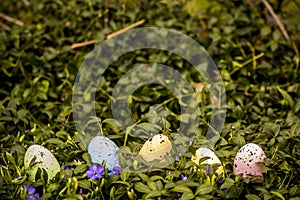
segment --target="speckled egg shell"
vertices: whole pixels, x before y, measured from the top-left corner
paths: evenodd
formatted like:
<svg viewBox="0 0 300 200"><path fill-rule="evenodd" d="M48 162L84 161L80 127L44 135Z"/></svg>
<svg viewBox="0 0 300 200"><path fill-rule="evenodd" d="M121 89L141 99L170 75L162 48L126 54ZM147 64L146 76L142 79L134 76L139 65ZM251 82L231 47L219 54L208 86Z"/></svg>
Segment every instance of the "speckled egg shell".
<svg viewBox="0 0 300 200"><path fill-rule="evenodd" d="M197 164L199 164L199 160L204 157L209 157L209 158L201 163L202 164L208 164L210 165L219 163L220 165L221 163L221 161L220 160L213 151L208 148L204 147L199 147L201 148L197 149L195 156L192 157L192 161L196 163Z"/></svg>
<svg viewBox="0 0 300 200"><path fill-rule="evenodd" d="M197 149L195 156L192 157L192 161L196 163L197 165L198 163L199 165L199 160L205 157L209 157L209 158L205 160L201 163L200 164L203 165L209 164L210 165L216 164L220 164L220 165L216 171L218 174L222 174L224 171L223 167L222 167L220 159L219 159L213 151L208 148L204 147L199 147L201 148Z"/></svg>
<svg viewBox="0 0 300 200"><path fill-rule="evenodd" d="M220 160L212 150L208 148L204 147L199 147L201 148L197 149L195 156L192 156L192 161L196 163L198 165L207 165L220 164L220 165L216 170L211 179L208 176L207 178L204 182L204 183L213 185L214 183L215 185L215 179L217 178L216 174L221 175L224 173L224 170ZM200 163L199 162L200 158L201 159L205 157L209 157L209 158ZM197 167L195 167L195 170L197 170Z"/></svg>
<svg viewBox="0 0 300 200"><path fill-rule="evenodd" d="M157 134L147 140L140 150L139 155L147 162L149 162L157 159L158 160L164 160L164 156L170 154L170 153L172 149L172 145L170 141L167 136L161 134Z"/></svg>
<svg viewBox="0 0 300 200"><path fill-rule="evenodd" d="M91 141L88 146L88 153L90 154L91 160L92 162L102 164L104 160L106 162L106 166L109 170L113 170L114 165L115 166L120 166L119 163L117 152L119 149L117 145L112 141L108 138L104 136L95 136Z"/></svg>
<svg viewBox="0 0 300 200"><path fill-rule="evenodd" d="M243 174L243 177L248 177L249 175L258 176L262 176L262 167L261 163L263 162L266 157L264 151L257 145L252 143L248 143L240 148L234 160L234 170L233 170L235 175L239 174Z"/></svg>
<svg viewBox="0 0 300 200"><path fill-rule="evenodd" d="M56 174L60 172L60 166L57 160L51 152L46 148L42 146L38 145L31 145L27 150L25 154L24 161L25 169L29 176L29 180L34 181L35 181L35 176L38 169L38 168L42 168L43 169L47 172L48 176L48 180L50 180L56 176ZM31 162L34 157L36 157L36 158L33 164ZM30 162L31 164L31 166L30 167Z"/></svg>

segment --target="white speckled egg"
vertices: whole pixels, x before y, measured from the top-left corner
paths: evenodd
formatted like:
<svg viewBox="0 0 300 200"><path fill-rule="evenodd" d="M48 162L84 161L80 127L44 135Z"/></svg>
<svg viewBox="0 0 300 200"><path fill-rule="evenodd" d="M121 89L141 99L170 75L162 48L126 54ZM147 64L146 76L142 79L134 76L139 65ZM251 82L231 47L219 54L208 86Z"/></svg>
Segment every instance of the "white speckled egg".
<svg viewBox="0 0 300 200"><path fill-rule="evenodd" d="M95 136L91 141L88 146L88 153L90 154L91 160L92 162L102 164L104 160L106 163L106 168L107 168L112 171L114 166L120 166L119 163L117 152L119 149L117 145L112 141L108 138L104 136Z"/></svg>
<svg viewBox="0 0 300 200"><path fill-rule="evenodd" d="M253 143L248 143L240 148L240 150L238 151L234 160L234 170L233 170L235 175L239 174L243 174L243 177L254 176L262 176L262 167L261 163L263 162L266 157L264 151L257 145Z"/></svg>
<svg viewBox="0 0 300 200"><path fill-rule="evenodd" d="M199 164L206 165L220 164L220 165L215 172L220 175L224 173L224 170L221 164L221 162L220 160L212 150L208 148L204 147L199 147L201 148L197 149L195 156L194 156L191 158L193 162L195 162L198 166L199 162L199 160L205 157L210 157ZM211 181L208 176L207 180L204 182L208 184L213 184L216 182L214 181L217 176L214 174Z"/></svg>
<svg viewBox="0 0 300 200"><path fill-rule="evenodd" d="M38 145L31 145L27 150L25 154L24 161L25 168L29 176L29 180L34 181L35 181L35 176L38 169L39 168L43 169L47 172L48 176L48 180L50 180L56 176L56 174L60 172L60 166L57 160L51 152L46 148L42 146ZM34 157L35 158L36 158L34 162L32 164L31 162ZM30 164L30 162L31 163L31 167Z"/></svg>
<svg viewBox="0 0 300 200"><path fill-rule="evenodd" d="M147 140L140 150L139 155L147 162L149 162L157 159L162 161L164 160L164 156L170 154L170 153L172 149L172 145L168 137L164 135L160 134L157 134Z"/></svg>
<svg viewBox="0 0 300 200"><path fill-rule="evenodd" d="M221 162L220 160L213 151L208 148L204 147L200 147L198 150L197 148L196 155L192 157L193 162L196 162L194 163L199 164L199 161L200 159L205 157L209 157L209 158L201 163L202 164L210 164L208 165L216 164L218 164L216 163L221 164Z"/></svg>

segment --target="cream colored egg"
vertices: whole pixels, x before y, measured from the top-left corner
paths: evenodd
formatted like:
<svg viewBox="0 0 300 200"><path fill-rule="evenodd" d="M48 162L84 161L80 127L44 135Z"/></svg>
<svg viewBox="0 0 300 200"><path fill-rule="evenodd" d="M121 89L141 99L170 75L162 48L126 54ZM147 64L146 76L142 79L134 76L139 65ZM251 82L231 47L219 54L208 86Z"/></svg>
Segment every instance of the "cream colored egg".
<svg viewBox="0 0 300 200"><path fill-rule="evenodd" d="M25 169L29 176L29 180L34 181L36 181L35 178L38 168L44 169L47 173L48 176L48 180L50 180L56 176L56 174L60 172L60 166L57 160L53 154L46 148L42 146L38 145L33 145L28 148L28 149L25 154L24 161ZM33 162L31 161L35 158Z"/></svg>
<svg viewBox="0 0 300 200"><path fill-rule="evenodd" d="M160 134L157 134L147 140L140 150L139 155L147 162L149 162L155 160L159 160L163 161L165 155L169 155L170 154L172 149L172 145L168 137L164 135Z"/></svg>

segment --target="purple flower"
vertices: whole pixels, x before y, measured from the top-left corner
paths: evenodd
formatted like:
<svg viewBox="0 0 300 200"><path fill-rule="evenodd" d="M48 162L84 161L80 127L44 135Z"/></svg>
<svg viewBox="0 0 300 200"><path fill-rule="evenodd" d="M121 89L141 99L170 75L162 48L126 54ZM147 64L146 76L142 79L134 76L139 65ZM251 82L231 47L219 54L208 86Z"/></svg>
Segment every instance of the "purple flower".
<svg viewBox="0 0 300 200"><path fill-rule="evenodd" d="M175 161L178 162L179 160L179 156L177 154L175 157Z"/></svg>
<svg viewBox="0 0 300 200"><path fill-rule="evenodd" d="M0 167L1 167L5 169L7 169L7 167L1 164L0 163Z"/></svg>
<svg viewBox="0 0 300 200"><path fill-rule="evenodd" d="M208 163L206 166L206 174L209 174L210 172L210 165Z"/></svg>
<svg viewBox="0 0 300 200"><path fill-rule="evenodd" d="M27 191L28 195L25 200L41 200L39 193L35 193L36 191L36 189L32 186L27 187L25 184L23 187L23 189Z"/></svg>
<svg viewBox="0 0 300 200"><path fill-rule="evenodd" d="M93 166L92 164L86 172L87 177L92 180L99 179L101 179L104 173L104 167L98 164L94 164Z"/></svg>
<svg viewBox="0 0 300 200"><path fill-rule="evenodd" d="M113 174L116 175L120 175L121 173L122 168L119 166L114 166L113 169Z"/></svg>
<svg viewBox="0 0 300 200"><path fill-rule="evenodd" d="M187 176L181 175L181 179L185 181L188 180Z"/></svg>
<svg viewBox="0 0 300 200"><path fill-rule="evenodd" d="M114 166L112 171L107 175L111 176L116 175L120 175L122 170L123 169L119 166Z"/></svg>
<svg viewBox="0 0 300 200"><path fill-rule="evenodd" d="M14 179L15 180L20 180L24 178L24 176L21 176Z"/></svg>
<svg viewBox="0 0 300 200"><path fill-rule="evenodd" d="M30 131L27 129L26 128L25 133L28 133Z"/></svg>
<svg viewBox="0 0 300 200"><path fill-rule="evenodd" d="M192 168L191 166L189 171L191 174L194 170L193 166Z"/></svg>
<svg viewBox="0 0 300 200"><path fill-rule="evenodd" d="M230 172L228 175L228 178L230 178L232 174Z"/></svg>

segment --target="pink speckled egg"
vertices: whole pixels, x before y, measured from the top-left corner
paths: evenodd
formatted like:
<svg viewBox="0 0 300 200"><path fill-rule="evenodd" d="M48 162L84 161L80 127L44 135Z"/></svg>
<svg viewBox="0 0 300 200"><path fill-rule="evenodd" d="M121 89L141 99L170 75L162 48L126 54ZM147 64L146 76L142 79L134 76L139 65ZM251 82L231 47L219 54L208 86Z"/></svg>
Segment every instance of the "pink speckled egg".
<svg viewBox="0 0 300 200"><path fill-rule="evenodd" d="M240 148L234 160L234 166L233 170L235 175L242 174L243 174L243 177L256 176L262 176L262 167L261 163L263 162L266 157L264 151L257 145L253 143L248 143Z"/></svg>

